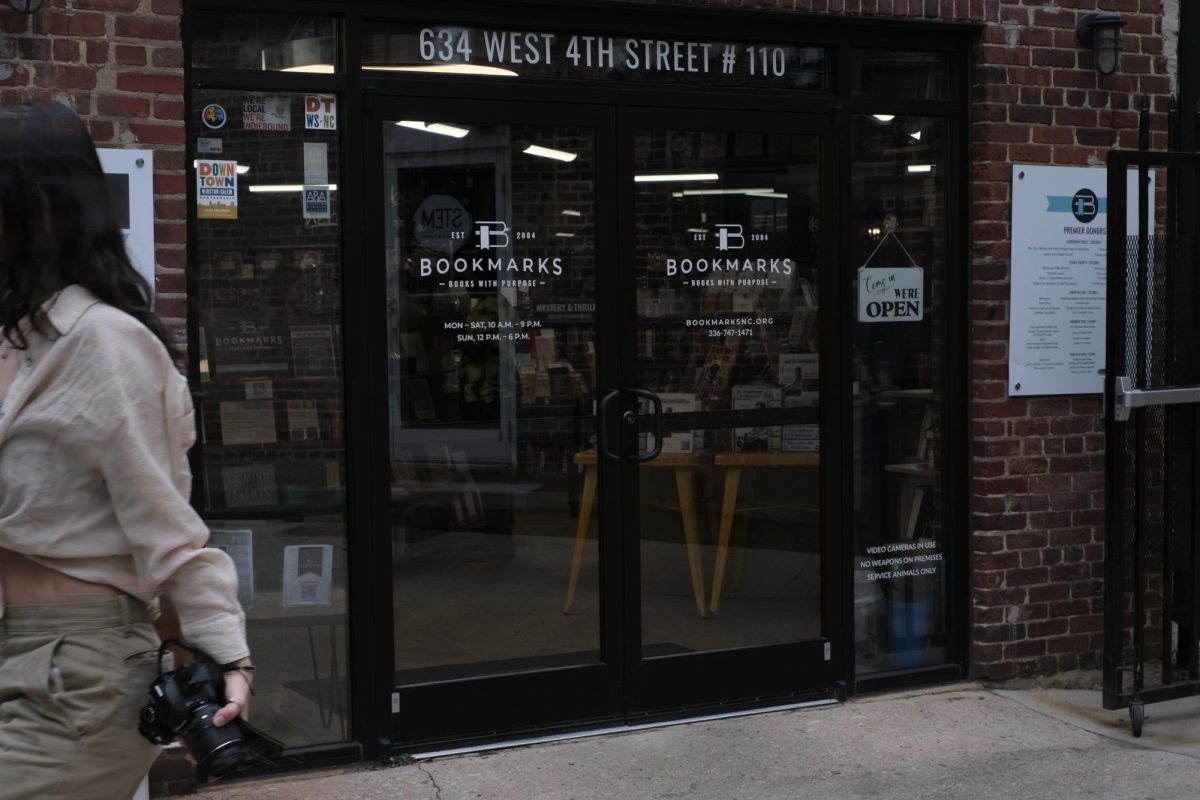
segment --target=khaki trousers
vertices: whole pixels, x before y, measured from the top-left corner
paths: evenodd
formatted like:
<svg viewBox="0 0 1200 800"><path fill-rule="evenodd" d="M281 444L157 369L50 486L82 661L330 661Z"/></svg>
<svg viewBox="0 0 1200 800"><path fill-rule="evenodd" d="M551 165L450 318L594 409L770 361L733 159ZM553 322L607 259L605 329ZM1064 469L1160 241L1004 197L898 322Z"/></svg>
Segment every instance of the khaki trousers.
<svg viewBox="0 0 1200 800"><path fill-rule="evenodd" d="M145 703L148 684L156 677L158 639L144 607L125 596L58 605L8 607L0 623L0 800L129 800L159 753L158 749L137 732L139 711Z"/></svg>

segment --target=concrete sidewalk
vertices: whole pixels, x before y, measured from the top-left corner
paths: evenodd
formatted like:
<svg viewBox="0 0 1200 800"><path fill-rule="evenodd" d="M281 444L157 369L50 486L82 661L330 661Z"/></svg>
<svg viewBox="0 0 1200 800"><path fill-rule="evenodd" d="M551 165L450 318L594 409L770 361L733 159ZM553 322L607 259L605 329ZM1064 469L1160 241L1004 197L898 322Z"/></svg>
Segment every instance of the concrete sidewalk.
<svg viewBox="0 0 1200 800"><path fill-rule="evenodd" d="M1098 693L1060 690L990 691L972 683L930 690L852 699L844 704L739 717L423 761L389 769L367 767L210 785L201 789L203 800L392 800L500 800L515 799L608 800L687 798L691 800L775 800L799 798L883 798L890 800L1000 796L1056 800L1196 797L1200 786L1200 703L1196 698L1148 706L1144 737L1133 740L1124 712L1101 712Z"/></svg>

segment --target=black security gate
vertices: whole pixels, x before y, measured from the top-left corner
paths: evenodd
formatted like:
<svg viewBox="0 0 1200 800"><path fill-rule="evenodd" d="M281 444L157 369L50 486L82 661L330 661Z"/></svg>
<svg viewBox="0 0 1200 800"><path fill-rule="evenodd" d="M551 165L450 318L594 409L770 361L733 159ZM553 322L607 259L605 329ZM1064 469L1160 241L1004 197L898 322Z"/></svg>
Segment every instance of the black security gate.
<svg viewBox="0 0 1200 800"><path fill-rule="evenodd" d="M1133 734L1140 737L1146 704L1200 693L1200 664L1197 640L1200 629L1200 535L1200 359L1196 356L1200 333L1199 226L1195 210L1200 191L1200 154L1176 152L1178 112L1171 102L1169 151L1149 151L1149 103L1142 101L1140 151L1111 151L1108 162L1107 367L1105 376L1106 440L1106 509L1103 704L1107 710L1128 706ZM1137 181L1136 226L1129 230L1128 181ZM1152 191L1150 172L1157 175L1157 191Z"/></svg>

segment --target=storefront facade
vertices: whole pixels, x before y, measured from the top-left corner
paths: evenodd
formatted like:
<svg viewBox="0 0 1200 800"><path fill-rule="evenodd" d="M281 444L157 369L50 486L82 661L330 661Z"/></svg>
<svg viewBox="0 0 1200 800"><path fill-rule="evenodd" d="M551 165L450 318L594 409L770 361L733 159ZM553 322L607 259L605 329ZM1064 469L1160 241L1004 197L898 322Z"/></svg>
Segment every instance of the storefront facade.
<svg viewBox="0 0 1200 800"><path fill-rule="evenodd" d="M91 1L96 10L44 9L12 34L27 59L7 80L75 105L102 145L154 148L158 307L185 335L201 433L193 458L196 504L238 566L259 677L254 719L302 764L842 698L846 694L976 675L991 680L1098 666L1104 449L1098 397L1021 397L1007 385L1009 189L1012 163L1095 165L1136 131L1135 100L1169 92L1163 9L1127 9L1121 72L1100 76L1074 37L1077 13L1019 2L733 4L605 3L254 4Z"/></svg>

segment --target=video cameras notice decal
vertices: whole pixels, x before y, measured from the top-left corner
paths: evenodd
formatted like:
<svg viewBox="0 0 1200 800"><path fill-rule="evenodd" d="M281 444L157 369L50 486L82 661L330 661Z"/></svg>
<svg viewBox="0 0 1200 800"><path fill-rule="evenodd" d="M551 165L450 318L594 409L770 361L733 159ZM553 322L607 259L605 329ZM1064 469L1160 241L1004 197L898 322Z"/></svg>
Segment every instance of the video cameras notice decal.
<svg viewBox="0 0 1200 800"><path fill-rule="evenodd" d="M323 95L307 95L305 99L305 128L312 130L337 130L337 108L336 97Z"/></svg>
<svg viewBox="0 0 1200 800"><path fill-rule="evenodd" d="M858 276L858 321L868 323L891 322L914 322L923 320L923 268L917 267L881 268L873 267L861 267Z"/></svg>

